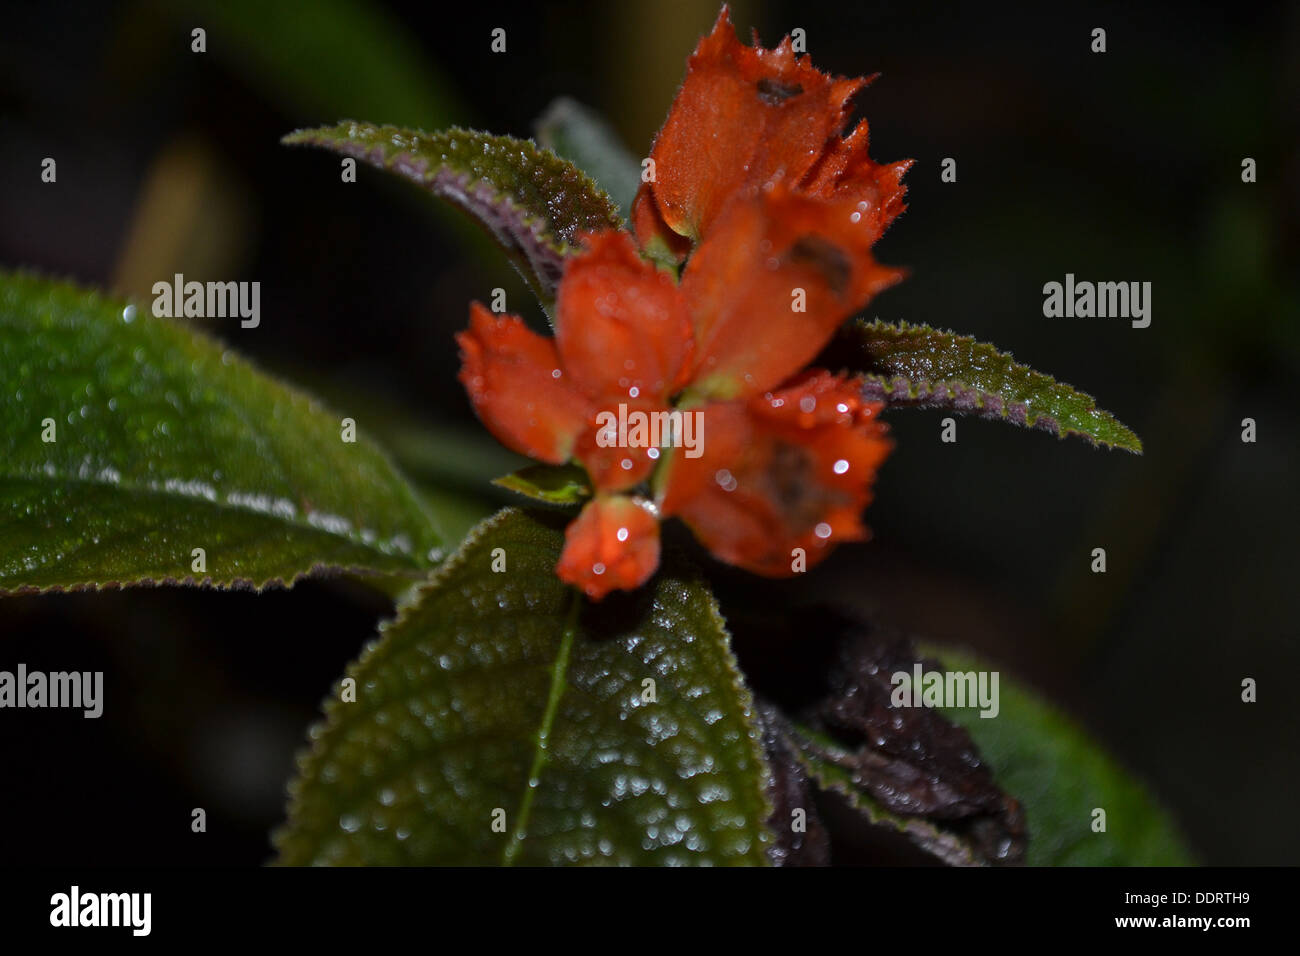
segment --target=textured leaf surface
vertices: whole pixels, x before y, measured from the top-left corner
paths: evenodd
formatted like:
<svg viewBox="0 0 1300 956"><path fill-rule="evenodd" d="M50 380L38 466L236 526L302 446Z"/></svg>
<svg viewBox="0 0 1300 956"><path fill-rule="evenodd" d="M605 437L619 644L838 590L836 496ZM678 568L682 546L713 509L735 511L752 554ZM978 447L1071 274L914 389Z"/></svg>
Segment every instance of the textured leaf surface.
<svg viewBox="0 0 1300 956"><path fill-rule="evenodd" d="M332 696L292 792L289 820L276 842L287 864L666 864L767 862L768 777L750 695L741 682L715 602L699 581L664 572L638 594L585 608L553 574L563 537L558 524L508 509L483 524L383 630L347 675L355 680L356 702ZM505 572L493 572L494 550L507 561Z"/></svg>
<svg viewBox="0 0 1300 956"><path fill-rule="evenodd" d="M1014 361L1011 355L972 338L919 325L876 323L856 322L846 334L865 356L856 366L864 370L863 391L866 397L893 405L948 409L1044 430L1061 437L1076 435L1099 445L1142 453L1141 439L1107 412L1097 408L1093 398Z"/></svg>
<svg viewBox="0 0 1300 956"><path fill-rule="evenodd" d="M308 398L262 375L227 349L171 320L154 318L148 305L132 306L76 287L24 274L0 275L0 592L182 581L227 586L290 582L314 569L334 568L417 574L439 556L440 540L421 504L382 454L364 439L341 441L341 416L332 415ZM194 548L205 549L206 573L193 570ZM53 419L55 441L45 443L46 419Z"/></svg>
<svg viewBox="0 0 1300 956"><path fill-rule="evenodd" d="M1028 865L1141 866L1190 865L1193 861L1171 819L1147 792L1068 718L1000 673L1000 712L996 718L980 718L976 709L944 709L949 718L967 729L994 770L998 784L1023 802L1029 832ZM967 655L945 649L927 648L926 654L943 660L948 669L964 671L996 669ZM1093 832L1093 812L1097 807L1106 811L1106 832Z"/></svg>
<svg viewBox="0 0 1300 956"><path fill-rule="evenodd" d="M496 479L492 482L498 486L548 504L561 505L579 504L591 496L592 491L586 471L582 467L574 465L532 465Z"/></svg>
<svg viewBox="0 0 1300 956"><path fill-rule="evenodd" d="M640 162L623 144L616 133L601 116L570 98L560 98L553 102L537 123L537 137L540 144L574 163L588 174L616 203L624 218L629 217L631 205L641 181Z"/></svg>
<svg viewBox="0 0 1300 956"><path fill-rule="evenodd" d="M529 141L456 128L434 133L347 121L336 126L297 131L283 138L285 144L318 146L397 173L462 208L481 223L504 248L549 311L562 270L564 256L575 247L582 232L623 225L617 206L578 167Z"/></svg>

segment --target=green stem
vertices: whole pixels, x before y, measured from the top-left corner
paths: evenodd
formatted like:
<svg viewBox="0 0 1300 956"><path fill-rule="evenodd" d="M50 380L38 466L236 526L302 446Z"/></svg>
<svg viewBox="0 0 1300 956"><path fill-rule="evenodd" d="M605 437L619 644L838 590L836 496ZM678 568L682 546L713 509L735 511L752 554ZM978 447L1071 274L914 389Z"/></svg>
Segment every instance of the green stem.
<svg viewBox="0 0 1300 956"><path fill-rule="evenodd" d="M550 735L561 698L565 689L568 664L577 629L577 620L582 604L581 593L574 589L569 611L556 660L553 666L548 698L541 726L538 732L534 756L516 822L503 854L503 865L512 866L522 848L526 835L534 797L546 759Z"/></svg>

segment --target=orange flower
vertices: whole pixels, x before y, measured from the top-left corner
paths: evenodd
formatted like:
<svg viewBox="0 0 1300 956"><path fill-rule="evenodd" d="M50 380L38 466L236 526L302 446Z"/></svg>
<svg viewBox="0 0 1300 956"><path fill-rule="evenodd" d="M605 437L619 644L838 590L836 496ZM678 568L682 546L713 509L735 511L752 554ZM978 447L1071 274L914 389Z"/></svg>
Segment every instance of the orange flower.
<svg viewBox="0 0 1300 956"><path fill-rule="evenodd" d="M649 508L634 499L619 495L599 495L582 510L566 531L566 544L556 570L560 578L583 589L591 597L598 600L615 588L634 588L649 578L658 565L660 553L658 520Z"/></svg>
<svg viewBox="0 0 1300 956"><path fill-rule="evenodd" d="M836 542L866 538L861 518L876 470L891 448L876 403L865 402L852 378L806 367L844 320L903 275L874 261L870 248L902 206L899 179L907 164L877 166L866 155L866 125L841 138L848 100L864 82L830 78L793 56L788 40L772 52L739 45L725 10L691 59L686 81L655 147L659 178L639 193L633 219L644 249L686 260L682 270L656 268L627 232L609 230L587 235L584 249L568 260L557 296L554 340L530 332L518 317L494 315L475 303L469 329L460 335L463 383L479 416L503 444L546 463L580 462L588 472L595 494L569 528L556 573L594 599L642 584L659 564L659 517L679 516L719 559L764 575L791 575L822 559Z"/></svg>
<svg viewBox="0 0 1300 956"><path fill-rule="evenodd" d="M878 237L904 209L902 178L912 161L883 165L874 163L867 154L869 128L864 120L845 138L850 102L873 78L850 79L822 74L805 57L796 57L789 36L772 51L739 43L725 5L711 33L702 40L688 62L687 75L651 151L655 179L640 188L632 212L633 227L643 247L682 259L708 231L732 198L751 195L780 181L802 195L824 199L852 199L861 218Z"/></svg>
<svg viewBox="0 0 1300 956"><path fill-rule="evenodd" d="M832 543L865 539L868 533L859 516L870 499L870 484L891 446L877 417L882 405L863 401L852 380L814 369L785 388L748 401L713 404L705 409L705 431L711 443L705 455L692 460L675 450L666 465L660 513L681 517L710 551L721 560L767 576L789 576L825 558Z"/></svg>

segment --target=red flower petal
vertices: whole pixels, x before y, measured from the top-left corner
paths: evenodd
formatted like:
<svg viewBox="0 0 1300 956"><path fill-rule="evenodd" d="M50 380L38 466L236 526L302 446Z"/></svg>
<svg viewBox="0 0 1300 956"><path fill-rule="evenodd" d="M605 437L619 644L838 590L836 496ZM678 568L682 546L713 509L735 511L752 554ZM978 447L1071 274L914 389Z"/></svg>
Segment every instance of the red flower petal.
<svg viewBox="0 0 1300 956"><path fill-rule="evenodd" d="M904 198L906 191L901 179L914 162L909 160L886 164L875 163L868 155L868 125L863 120L849 137L841 138L835 137L820 161L799 186L799 193L826 199L849 199L866 205L855 207L877 236L882 235L895 218L905 210Z"/></svg>
<svg viewBox="0 0 1300 956"><path fill-rule="evenodd" d="M704 454L693 460L676 451L669 462L661 505L663 516L677 515L689 525L699 539L718 559L767 576L789 576L799 571L794 548L803 549L807 568L826 556L837 542L863 539L868 535L860 514L870 500L875 472L892 447L877 416L882 405L862 401L858 388L844 378L818 369L778 392L748 401L714 404L705 408Z"/></svg>
<svg viewBox="0 0 1300 956"><path fill-rule="evenodd" d="M791 193L785 186L778 186L752 200L732 202L688 262L680 288L692 315L696 348L693 384L701 395L726 399L752 396L770 390L807 365L827 343L838 326L879 292L903 278L902 270L877 264L869 251L877 233L852 199L818 200Z"/></svg>
<svg viewBox="0 0 1300 956"><path fill-rule="evenodd" d="M648 478L658 462L661 452L643 441L639 444L617 441L621 437L638 437L617 435L617 427L606 428L611 419L616 423L620 414L618 404L597 410L583 434L579 437L574 454L587 470L596 489L600 491L620 491L630 489ZM636 401L622 403L628 417L633 413L651 415L664 410L659 406ZM608 438L615 438L615 443L608 443ZM606 444L601 445L603 431ZM601 417L602 412L610 417Z"/></svg>
<svg viewBox="0 0 1300 956"><path fill-rule="evenodd" d="M691 331L688 316L673 277L641 257L629 233L619 230L608 230L586 236L587 250L569 261L558 292L556 330L558 349L566 371L575 385L600 402L634 401L661 403L680 385L679 378L691 350Z"/></svg>
<svg viewBox="0 0 1300 956"><path fill-rule="evenodd" d="M865 85L866 80L835 77L817 71L806 57L795 57L789 36L772 51L739 43L725 6L710 34L702 39L688 62L687 75L650 154L655 163L655 181L642 187L642 192L652 194L663 222L676 233L694 240L703 237L728 200L742 190L755 191L781 177L796 183L811 169L830 139L844 130L850 98ZM653 240L653 218L643 214L634 219L643 246Z"/></svg>
<svg viewBox="0 0 1300 956"><path fill-rule="evenodd" d="M630 219L631 228L646 255L660 261L682 261L689 255L693 242L671 230L664 221L648 184L643 184L638 190L633 202Z"/></svg>
<svg viewBox="0 0 1300 956"><path fill-rule="evenodd" d="M530 331L519 317L493 314L477 302L472 304L470 329L455 336L461 349L462 368L459 376L477 413L491 433L509 448L543 462L559 464L569 460L578 436L588 427L589 401L570 385L562 370L554 341Z"/></svg>
<svg viewBox="0 0 1300 956"><path fill-rule="evenodd" d="M630 590L640 586L653 574L659 563L660 549L658 520L644 507L626 496L600 496L587 504L566 530L566 543L556 568L558 576L566 582L582 589L590 599L600 600L612 590Z"/></svg>

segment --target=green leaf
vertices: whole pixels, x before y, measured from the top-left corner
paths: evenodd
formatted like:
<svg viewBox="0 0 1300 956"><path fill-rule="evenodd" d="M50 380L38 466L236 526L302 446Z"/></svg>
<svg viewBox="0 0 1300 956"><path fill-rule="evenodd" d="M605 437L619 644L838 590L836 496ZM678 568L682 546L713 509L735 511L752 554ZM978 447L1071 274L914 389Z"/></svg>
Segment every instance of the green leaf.
<svg viewBox="0 0 1300 956"><path fill-rule="evenodd" d="M572 99L562 97L554 101L537 123L537 139L540 144L584 170L617 204L623 217L628 219L633 200L641 182L640 162L624 145L617 134L601 116Z"/></svg>
<svg viewBox="0 0 1300 956"><path fill-rule="evenodd" d="M563 539L555 514L531 515L507 508L481 526L346 672L355 683L355 702L347 702L342 683L325 705L326 721L312 731L312 751L300 759L301 775L292 786L288 824L275 836L283 864L755 864L768 862L769 778L751 702L729 647L729 637L709 591L693 577L663 572L643 590L588 607L553 574Z"/></svg>
<svg viewBox="0 0 1300 956"><path fill-rule="evenodd" d="M1141 453L1143 444L1136 435L1107 412L1097 409L1093 398L1014 361L1012 356L971 338L919 325L857 322L846 333L865 355L863 383L864 397L894 405L948 409L1041 429L1061 437L1077 435L1099 445Z"/></svg>
<svg viewBox="0 0 1300 956"><path fill-rule="evenodd" d="M945 708L944 713L971 734L1001 787L1021 801L1025 811L1030 838L1026 863L1032 865L1143 866L1189 865L1194 862L1175 824L1144 787L1127 774L1070 720L1001 673L999 679L999 714L994 718L981 718L976 708ZM991 670L989 665L960 652L927 646L922 652L943 661L948 670L970 671ZM1097 807L1106 810L1106 832L1092 832L1093 812Z"/></svg>
<svg viewBox="0 0 1300 956"><path fill-rule="evenodd" d="M539 464L526 467L492 481L496 485L548 504L563 505L579 504L591 495L592 491L586 471L579 466L573 465L552 466Z"/></svg>
<svg viewBox="0 0 1300 956"><path fill-rule="evenodd" d="M504 249L550 313L566 255L575 249L581 232L624 225L615 205L578 167L529 141L457 128L434 133L346 121L337 126L297 131L282 138L285 144L322 147L404 176L474 216Z"/></svg>
<svg viewBox="0 0 1300 956"><path fill-rule="evenodd" d="M172 320L155 318L149 309L27 274L0 274L0 592L179 582L254 586L289 582L321 568L417 575L439 558L442 543L422 505L383 455L365 439L365 421L358 422L358 442L342 442L341 417L256 371L231 351ZM196 548L205 551L206 571L194 570Z"/></svg>

